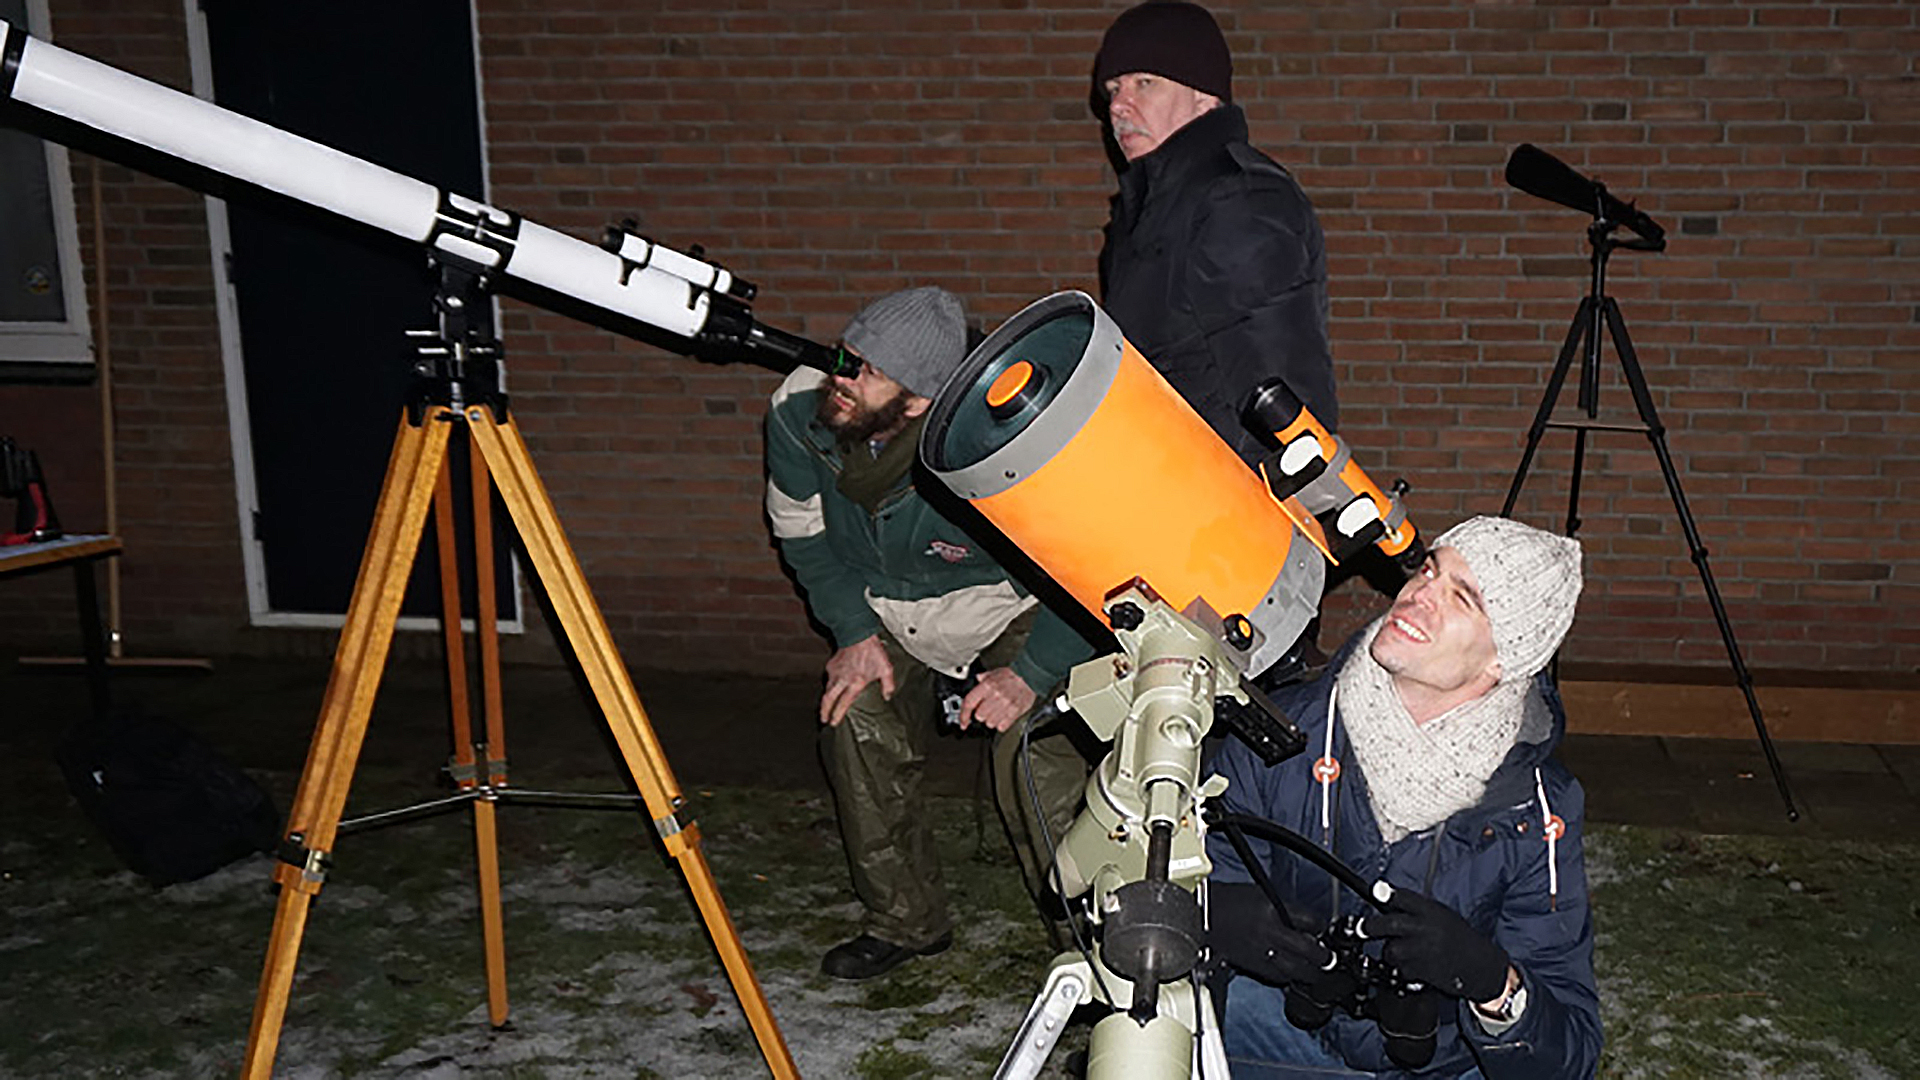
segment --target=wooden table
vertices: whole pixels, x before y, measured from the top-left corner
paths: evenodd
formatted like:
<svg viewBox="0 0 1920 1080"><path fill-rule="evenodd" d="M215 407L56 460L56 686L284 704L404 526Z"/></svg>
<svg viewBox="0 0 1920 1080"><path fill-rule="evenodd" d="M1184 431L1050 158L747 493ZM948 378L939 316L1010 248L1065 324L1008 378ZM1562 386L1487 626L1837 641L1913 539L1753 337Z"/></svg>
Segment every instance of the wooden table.
<svg viewBox="0 0 1920 1080"><path fill-rule="evenodd" d="M62 566L71 566L74 572L76 603L83 645L90 694L96 718L105 721L111 713L111 697L105 641L93 568L96 561L121 554L122 546L119 537L108 535L78 535L45 542L0 547L0 578L26 575Z"/></svg>

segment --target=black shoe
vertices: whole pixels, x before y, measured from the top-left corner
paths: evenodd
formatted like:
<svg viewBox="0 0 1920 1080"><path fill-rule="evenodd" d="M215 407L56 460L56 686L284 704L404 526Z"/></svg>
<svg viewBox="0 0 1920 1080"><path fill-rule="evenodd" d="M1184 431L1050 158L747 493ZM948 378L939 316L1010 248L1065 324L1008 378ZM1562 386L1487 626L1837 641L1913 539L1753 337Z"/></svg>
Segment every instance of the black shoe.
<svg viewBox="0 0 1920 1080"><path fill-rule="evenodd" d="M865 980L887 973L915 956L932 956L944 951L952 945L952 932L946 932L927 945L917 948L895 944L864 933L827 951L820 968L828 976L849 980Z"/></svg>

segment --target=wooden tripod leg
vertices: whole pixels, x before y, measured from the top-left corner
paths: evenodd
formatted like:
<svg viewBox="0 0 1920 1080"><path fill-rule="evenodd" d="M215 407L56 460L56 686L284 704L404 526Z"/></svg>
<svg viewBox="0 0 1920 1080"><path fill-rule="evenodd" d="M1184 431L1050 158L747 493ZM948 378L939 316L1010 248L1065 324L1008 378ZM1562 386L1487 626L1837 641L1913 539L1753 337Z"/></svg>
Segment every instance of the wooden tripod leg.
<svg viewBox="0 0 1920 1080"><path fill-rule="evenodd" d="M481 662L482 700L484 713L487 755L484 765L489 782L497 786L506 785L506 748L501 689L498 621L491 507L493 488L490 472L483 454L476 452L470 456L470 468L477 585L477 633Z"/></svg>
<svg viewBox="0 0 1920 1080"><path fill-rule="evenodd" d="M469 407L467 415L474 442L492 469L502 495L571 646L591 686L667 852L677 860L772 1075L779 1078L799 1076L700 848L697 825L682 825L676 813L682 797L608 628L561 528L549 495L541 484L519 432L511 422L496 421L485 408Z"/></svg>
<svg viewBox="0 0 1920 1080"><path fill-rule="evenodd" d="M470 792L481 785L483 774L489 783L505 781L480 761L473 730L465 638L462 628L458 550L452 483L452 456L444 461L435 486L434 511L440 578L444 646L448 671L450 716L452 737L451 774L459 790ZM490 1023L497 1028L506 1025L508 1005L495 802L489 797L471 802ZM488 644L493 644L496 661L489 682L494 698L488 705L492 728L497 726L497 638L488 639L493 599L484 591L491 588L491 566L480 577L481 596L476 635L482 642L482 660L486 664ZM484 503L474 509L476 524L487 520ZM491 544L476 542L486 558L491 558ZM482 493L487 493L485 475L482 469L479 482ZM478 467L479 454L469 456ZM499 756L488 750L489 760Z"/></svg>
<svg viewBox="0 0 1920 1080"><path fill-rule="evenodd" d="M271 1074L309 905L321 886L433 491L444 457L449 424L434 418L417 427L402 418L307 760L297 792L275 878L281 887L246 1050L242 1076L264 1080Z"/></svg>
<svg viewBox="0 0 1920 1080"><path fill-rule="evenodd" d="M435 482L433 509L439 570L443 643L447 671L451 748L452 778L462 791L474 787L477 781L472 731L465 638L462 626L457 538L449 460L444 461Z"/></svg>
<svg viewBox="0 0 1920 1080"><path fill-rule="evenodd" d="M488 784L497 788L507 785L504 727L499 674L499 651L491 518L492 482L483 456L477 449L469 456L477 590L476 634L480 654L483 708L485 716L484 759L478 763ZM507 1023L508 1013L503 916L495 800L485 799L473 803L478 878L491 1024L498 1029Z"/></svg>

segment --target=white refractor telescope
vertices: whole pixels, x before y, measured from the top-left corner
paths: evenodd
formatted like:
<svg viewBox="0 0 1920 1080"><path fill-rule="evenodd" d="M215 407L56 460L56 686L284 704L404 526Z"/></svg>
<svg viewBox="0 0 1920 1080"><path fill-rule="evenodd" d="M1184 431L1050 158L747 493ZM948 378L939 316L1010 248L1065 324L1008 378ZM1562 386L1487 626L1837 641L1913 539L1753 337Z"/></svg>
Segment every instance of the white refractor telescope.
<svg viewBox="0 0 1920 1080"><path fill-rule="evenodd" d="M710 351L779 367L806 364L833 370L836 354L816 343L755 322L749 305L756 288L719 266L623 231L611 229L604 249L473 199L439 188L52 45L0 20L0 102L14 102L424 245L438 261L494 279L516 279L605 313L689 340L695 354Z"/></svg>

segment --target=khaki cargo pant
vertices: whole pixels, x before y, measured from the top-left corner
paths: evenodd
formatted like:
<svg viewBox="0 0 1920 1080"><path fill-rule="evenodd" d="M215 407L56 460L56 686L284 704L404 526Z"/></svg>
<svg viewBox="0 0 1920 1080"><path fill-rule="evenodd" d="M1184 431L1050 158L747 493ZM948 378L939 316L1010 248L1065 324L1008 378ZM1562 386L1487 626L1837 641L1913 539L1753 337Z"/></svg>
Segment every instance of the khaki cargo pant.
<svg viewBox="0 0 1920 1080"><path fill-rule="evenodd" d="M865 910L864 932L896 944L920 948L953 928L931 819L922 790L927 755L937 724L933 671L909 656L884 628L879 635L894 668L896 689L891 701L883 697L877 684L869 685L855 700L841 724L821 729L821 746L855 890ZM996 802L1030 891L1044 887L1044 857L1039 856L1034 814L1018 753L1020 724L996 736L993 755ZM1053 841L1057 844L1078 809L1089 765L1070 740L1058 735L1032 740L1033 778ZM981 654L982 670L1005 666L1018 655L1030 630L1033 612L1021 616Z"/></svg>

